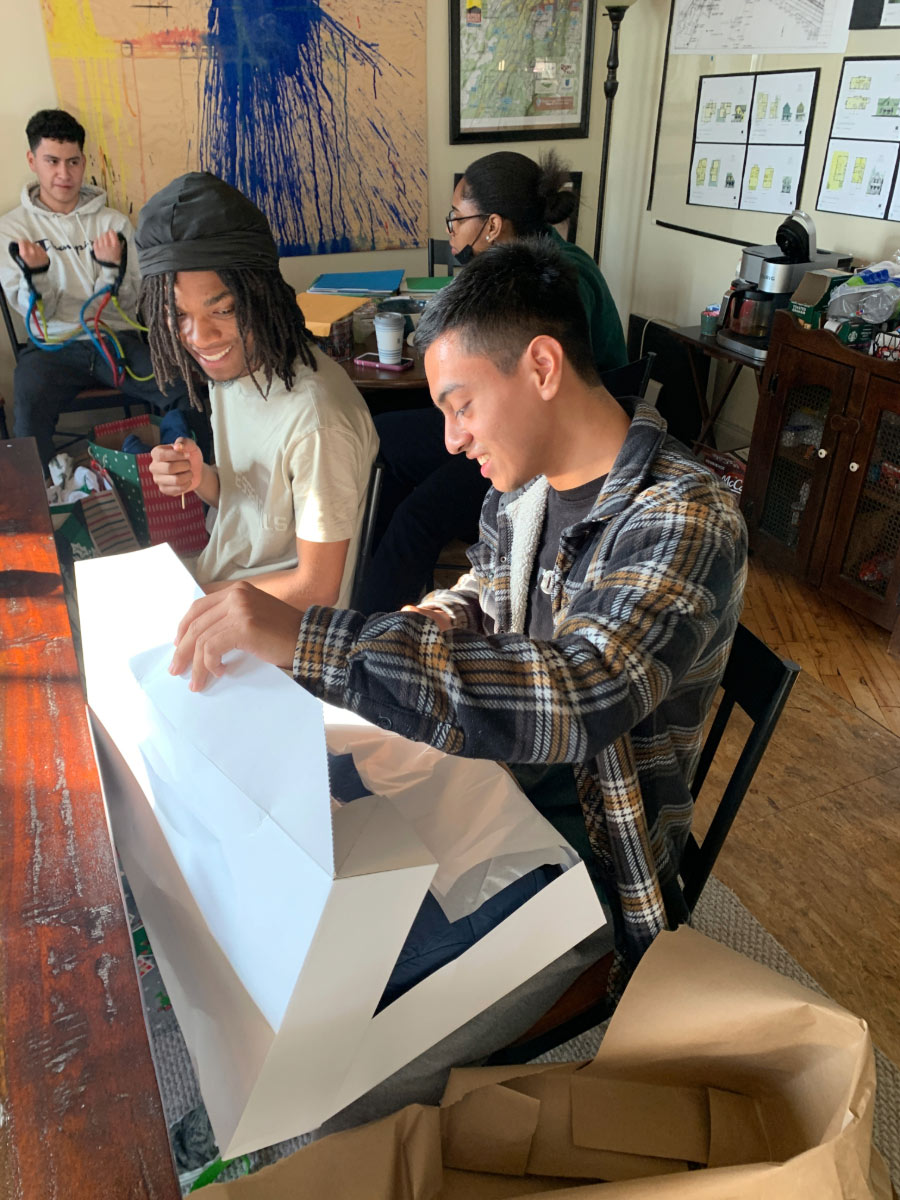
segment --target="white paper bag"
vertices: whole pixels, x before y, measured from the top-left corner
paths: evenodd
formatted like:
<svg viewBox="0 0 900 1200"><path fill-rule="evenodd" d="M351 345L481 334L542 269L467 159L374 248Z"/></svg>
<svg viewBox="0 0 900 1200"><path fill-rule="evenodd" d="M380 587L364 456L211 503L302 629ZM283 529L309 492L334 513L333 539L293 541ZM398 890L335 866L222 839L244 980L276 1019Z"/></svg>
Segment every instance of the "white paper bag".
<svg viewBox="0 0 900 1200"><path fill-rule="evenodd" d="M547 965L604 923L603 914L583 865L497 764L453 759L323 705L278 670L241 654L199 695L168 673L174 631L199 590L166 545L144 551L77 564L77 580L88 694L97 752L114 838L190 1052L221 1153L227 1158L312 1129ZM468 911L534 865L559 862L564 872L464 954L373 1015L430 883L449 916ZM328 787L325 712L332 749L350 753L367 787L385 792L334 807Z"/></svg>

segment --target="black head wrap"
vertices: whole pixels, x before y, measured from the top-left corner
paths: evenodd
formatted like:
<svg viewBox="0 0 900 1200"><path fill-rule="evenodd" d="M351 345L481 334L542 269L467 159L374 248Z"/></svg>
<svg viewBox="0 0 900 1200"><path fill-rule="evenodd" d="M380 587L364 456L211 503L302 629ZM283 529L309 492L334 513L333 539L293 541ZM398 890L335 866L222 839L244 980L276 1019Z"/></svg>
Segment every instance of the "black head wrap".
<svg viewBox="0 0 900 1200"><path fill-rule="evenodd" d="M140 270L144 277L172 271L234 269L278 270L278 252L267 218L250 200L229 184L208 172L192 172L175 179L149 200L140 211L136 240Z"/></svg>

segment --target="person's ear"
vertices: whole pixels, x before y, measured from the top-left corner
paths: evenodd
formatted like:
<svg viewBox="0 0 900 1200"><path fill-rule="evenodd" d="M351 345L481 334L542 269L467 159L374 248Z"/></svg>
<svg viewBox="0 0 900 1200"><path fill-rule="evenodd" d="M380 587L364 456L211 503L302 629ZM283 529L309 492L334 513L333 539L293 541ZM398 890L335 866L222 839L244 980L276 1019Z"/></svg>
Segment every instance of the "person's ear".
<svg viewBox="0 0 900 1200"><path fill-rule="evenodd" d="M544 400L551 400L559 390L562 374L565 355L562 346L558 340L548 335L538 335L529 344L524 353L525 360L534 380L539 393Z"/></svg>
<svg viewBox="0 0 900 1200"><path fill-rule="evenodd" d="M29 149L26 153L26 160L28 165L32 172L36 171L35 161L36 162L33 152Z"/></svg>
<svg viewBox="0 0 900 1200"><path fill-rule="evenodd" d="M502 240L503 226L503 219L499 214L493 213L489 215L484 231L484 235L485 239L488 243L493 244Z"/></svg>

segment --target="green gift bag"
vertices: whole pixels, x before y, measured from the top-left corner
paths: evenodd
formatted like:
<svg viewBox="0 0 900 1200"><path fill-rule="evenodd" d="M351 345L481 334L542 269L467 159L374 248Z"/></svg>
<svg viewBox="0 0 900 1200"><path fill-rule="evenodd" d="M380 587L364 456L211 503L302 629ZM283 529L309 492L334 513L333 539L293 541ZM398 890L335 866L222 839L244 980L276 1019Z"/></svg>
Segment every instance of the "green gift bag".
<svg viewBox="0 0 900 1200"><path fill-rule="evenodd" d="M208 542L202 503L195 493L189 493L182 498L163 495L150 474L150 453L133 455L121 451L122 444L129 434L137 434L144 443L151 446L159 444L160 418L154 415L144 415L94 426L88 447L96 461L109 471L114 480L139 542L143 546L167 542L180 555L198 554Z"/></svg>

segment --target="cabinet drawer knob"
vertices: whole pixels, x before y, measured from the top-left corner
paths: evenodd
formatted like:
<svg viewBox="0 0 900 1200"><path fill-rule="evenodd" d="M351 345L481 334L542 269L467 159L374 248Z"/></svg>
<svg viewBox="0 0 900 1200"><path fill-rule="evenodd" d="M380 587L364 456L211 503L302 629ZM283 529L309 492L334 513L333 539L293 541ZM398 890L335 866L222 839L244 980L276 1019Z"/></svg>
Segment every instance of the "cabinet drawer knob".
<svg viewBox="0 0 900 1200"><path fill-rule="evenodd" d="M823 448L819 448L817 452L819 458L822 459L826 458L828 454L827 450Z"/></svg>
<svg viewBox="0 0 900 1200"><path fill-rule="evenodd" d="M859 467L859 463L855 462L849 462L849 469L852 473L858 471Z"/></svg>

